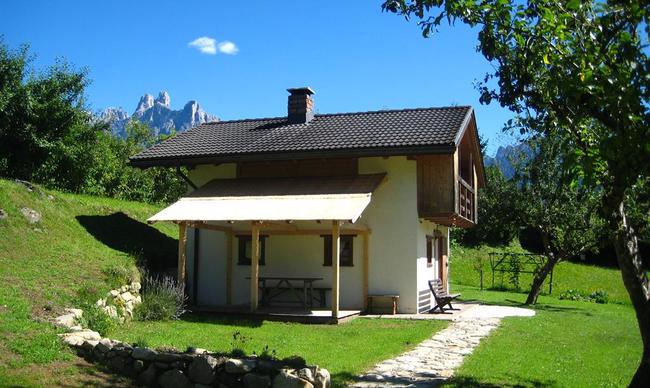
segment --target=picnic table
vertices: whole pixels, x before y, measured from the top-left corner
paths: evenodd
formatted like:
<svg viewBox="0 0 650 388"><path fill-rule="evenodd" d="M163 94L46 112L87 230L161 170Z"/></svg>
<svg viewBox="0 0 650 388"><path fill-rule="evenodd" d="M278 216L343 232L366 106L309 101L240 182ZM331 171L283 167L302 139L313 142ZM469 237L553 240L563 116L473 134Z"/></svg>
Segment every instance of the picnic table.
<svg viewBox="0 0 650 388"><path fill-rule="evenodd" d="M295 300L285 301L281 301L285 303L297 303L301 305L305 308L313 306L314 289L320 290L321 295L319 299L322 306L324 303L324 295L325 288L320 287L315 289L314 282L322 280L324 278L316 277L289 277L267 276L260 276L258 278L259 288L262 290L260 304L265 305L269 305L275 298L276 302L280 295L288 294L293 296ZM250 277L245 278L250 280Z"/></svg>

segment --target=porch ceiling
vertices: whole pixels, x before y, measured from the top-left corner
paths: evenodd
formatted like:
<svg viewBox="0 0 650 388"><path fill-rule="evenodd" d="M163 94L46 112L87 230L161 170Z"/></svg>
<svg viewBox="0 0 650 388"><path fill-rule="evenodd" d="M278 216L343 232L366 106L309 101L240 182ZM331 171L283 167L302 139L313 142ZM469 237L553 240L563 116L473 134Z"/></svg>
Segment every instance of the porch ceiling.
<svg viewBox="0 0 650 388"><path fill-rule="evenodd" d="M194 191L150 218L148 222L165 221L264 221L301 220L343 220L355 222L370 202L372 193L379 185L386 175L384 174L337 177L255 178L237 179L216 179Z"/></svg>

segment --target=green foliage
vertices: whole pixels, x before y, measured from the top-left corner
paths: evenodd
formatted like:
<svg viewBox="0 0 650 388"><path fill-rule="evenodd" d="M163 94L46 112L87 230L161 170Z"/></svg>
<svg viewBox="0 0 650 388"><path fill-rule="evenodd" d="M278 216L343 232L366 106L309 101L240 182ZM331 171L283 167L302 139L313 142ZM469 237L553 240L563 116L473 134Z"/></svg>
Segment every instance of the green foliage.
<svg viewBox="0 0 650 388"><path fill-rule="evenodd" d="M145 124L133 121L128 125L126 139L115 138L109 131L106 125L96 120L85 105L84 93L89 81L86 70L78 70L63 61L44 71L33 69L28 45L12 52L0 37L0 176L27 180L42 183L52 188L78 193L92 194L153 203L170 202L178 198L185 190L185 186L172 169L158 168L139 170L128 166L129 158L164 138L153 136L153 130Z"/></svg>
<svg viewBox="0 0 650 388"><path fill-rule="evenodd" d="M564 291L558 296L558 299L563 300L582 301L599 303L600 304L607 304L609 301L609 295L606 291L602 290L597 290L589 294L578 290L572 289Z"/></svg>
<svg viewBox="0 0 650 388"><path fill-rule="evenodd" d="M102 270L103 274L106 276L107 282L111 287L113 289L129 284L138 279L137 270L131 266L130 267L123 265L112 265Z"/></svg>
<svg viewBox="0 0 650 388"><path fill-rule="evenodd" d="M117 325L117 321L111 317L99 307L93 304L91 304L82 306L83 314L80 323L82 327L97 331L100 335L105 336Z"/></svg>
<svg viewBox="0 0 650 388"><path fill-rule="evenodd" d="M187 298L184 293L183 286L177 283L171 277L151 275L145 273L142 279L142 302L135 307L134 312L134 318L141 321L161 321L177 319L186 312L185 308L187 302Z"/></svg>

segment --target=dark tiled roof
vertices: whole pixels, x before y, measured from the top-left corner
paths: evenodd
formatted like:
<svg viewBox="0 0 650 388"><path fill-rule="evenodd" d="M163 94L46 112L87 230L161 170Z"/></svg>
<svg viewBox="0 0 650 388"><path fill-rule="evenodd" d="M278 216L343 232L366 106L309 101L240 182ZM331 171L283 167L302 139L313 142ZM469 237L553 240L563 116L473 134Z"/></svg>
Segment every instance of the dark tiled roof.
<svg viewBox="0 0 650 388"><path fill-rule="evenodd" d="M306 157L378 155L394 154L409 149L427 149L431 150L454 147L459 132L464 128L473 111L470 106L448 107L376 111L352 113L315 115L314 119L307 124L290 124L285 117L226 121L202 124L154 146L131 158L131 163L136 166L165 165L218 162L261 159L282 155L290 155Z"/></svg>

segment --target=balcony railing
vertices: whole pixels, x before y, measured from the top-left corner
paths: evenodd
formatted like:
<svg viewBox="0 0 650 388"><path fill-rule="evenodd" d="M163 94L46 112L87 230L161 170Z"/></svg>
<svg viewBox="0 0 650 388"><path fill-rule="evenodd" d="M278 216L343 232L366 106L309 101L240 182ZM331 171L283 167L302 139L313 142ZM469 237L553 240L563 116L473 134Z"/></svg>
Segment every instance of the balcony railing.
<svg viewBox="0 0 650 388"><path fill-rule="evenodd" d="M459 215L475 223L475 199L474 190L469 183L467 183L464 179L459 177Z"/></svg>

